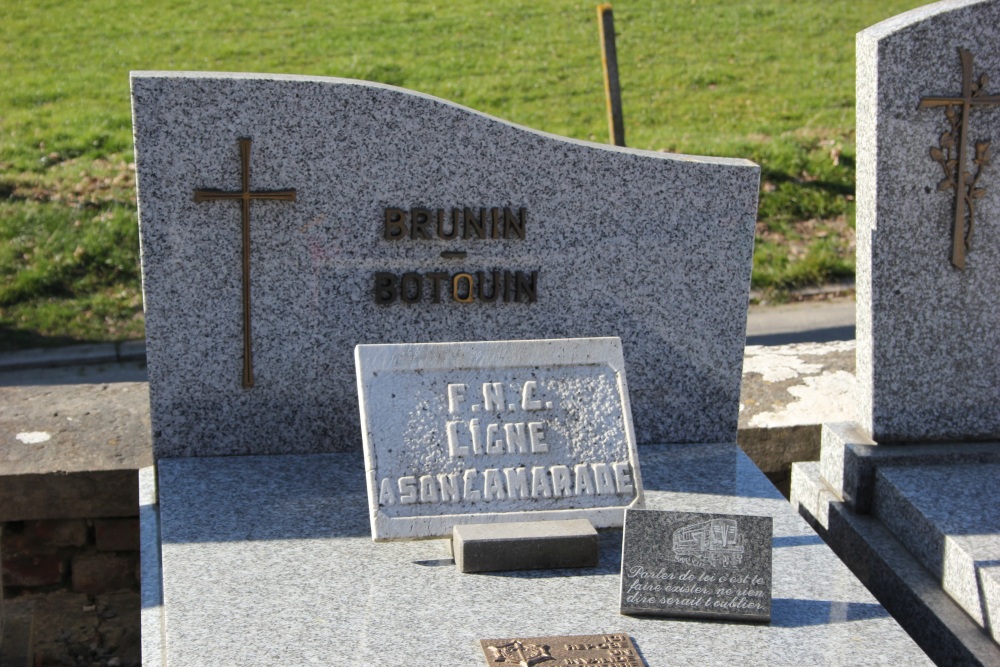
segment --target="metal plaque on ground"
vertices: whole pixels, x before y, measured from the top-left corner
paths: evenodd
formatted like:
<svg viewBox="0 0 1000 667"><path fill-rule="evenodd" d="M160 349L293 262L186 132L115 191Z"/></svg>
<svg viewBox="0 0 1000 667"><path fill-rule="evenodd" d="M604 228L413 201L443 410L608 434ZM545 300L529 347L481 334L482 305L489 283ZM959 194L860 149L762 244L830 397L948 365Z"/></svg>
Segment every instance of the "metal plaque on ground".
<svg viewBox="0 0 1000 667"><path fill-rule="evenodd" d="M615 632L615 634L532 637L480 640L488 666L500 665L504 667L534 667L538 665L606 665L618 667L646 667L645 663L628 634Z"/></svg>

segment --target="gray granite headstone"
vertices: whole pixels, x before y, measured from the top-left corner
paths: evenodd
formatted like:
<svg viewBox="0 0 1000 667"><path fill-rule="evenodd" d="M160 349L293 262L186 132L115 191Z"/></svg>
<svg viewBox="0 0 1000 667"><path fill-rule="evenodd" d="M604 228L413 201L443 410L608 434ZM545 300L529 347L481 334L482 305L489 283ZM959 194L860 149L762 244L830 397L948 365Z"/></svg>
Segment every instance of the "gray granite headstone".
<svg viewBox="0 0 1000 667"><path fill-rule="evenodd" d="M1000 275L1000 167L984 157L1000 147L1000 1L939 2L895 17L857 34L857 372L862 424L878 442L1000 438ZM972 104L964 113L960 103L947 104L944 99L960 100L965 94ZM968 145L960 163L960 143Z"/></svg>
<svg viewBox="0 0 1000 667"><path fill-rule="evenodd" d="M638 442L735 442L759 168L746 160L678 156L575 141L529 130L426 95L374 83L314 77L233 74L137 72L131 78L152 423L155 457L353 451L361 449L351 353L357 344L619 336L624 344ZM249 210L246 267L243 250L243 209Z"/></svg>
<svg viewBox="0 0 1000 667"><path fill-rule="evenodd" d="M626 511L622 555L620 611L624 614L717 618L765 622L770 620L771 610L772 517L630 509Z"/></svg>
<svg viewBox="0 0 1000 667"><path fill-rule="evenodd" d="M989 503L991 466L1000 460L1000 173L992 157L1000 137L1000 0L953 0L931 4L886 20L857 34L857 348L858 422L830 423L823 426L819 466L794 464L790 499L821 531L842 558L935 661L941 664L1000 664L1000 648L981 632L990 625L990 587L1000 580L993 566L1000 557L1000 539L984 517L997 512Z"/></svg>
<svg viewBox="0 0 1000 667"><path fill-rule="evenodd" d="M455 524L586 518L597 528L622 525L624 507L642 506L642 487L620 340L613 338L380 345L360 345L355 350L372 536L374 540L449 537Z"/></svg>

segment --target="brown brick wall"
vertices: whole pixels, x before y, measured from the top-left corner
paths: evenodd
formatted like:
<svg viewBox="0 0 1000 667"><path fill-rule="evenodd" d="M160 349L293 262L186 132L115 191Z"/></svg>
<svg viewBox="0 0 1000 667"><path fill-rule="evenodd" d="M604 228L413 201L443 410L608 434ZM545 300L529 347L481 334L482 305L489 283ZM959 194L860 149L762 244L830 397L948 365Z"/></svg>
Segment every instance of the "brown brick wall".
<svg viewBox="0 0 1000 667"><path fill-rule="evenodd" d="M139 538L139 524L137 516L106 519L60 519L4 522L0 539L0 569L5 596L13 597L22 593L66 590L94 595L122 589L138 590Z"/></svg>

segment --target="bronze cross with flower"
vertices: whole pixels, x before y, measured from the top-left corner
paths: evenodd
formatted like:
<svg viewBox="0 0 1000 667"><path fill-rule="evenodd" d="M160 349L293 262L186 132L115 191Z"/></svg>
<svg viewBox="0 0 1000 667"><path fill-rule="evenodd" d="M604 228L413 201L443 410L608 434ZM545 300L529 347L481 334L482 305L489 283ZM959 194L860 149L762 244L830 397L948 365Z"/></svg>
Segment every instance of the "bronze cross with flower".
<svg viewBox="0 0 1000 667"><path fill-rule="evenodd" d="M973 81L973 55L967 50L958 48L962 67L962 97L927 97L920 100L919 109L943 106L951 128L941 136L938 147L931 148L930 156L942 166L946 177L938 183L938 191L955 190L952 255L951 262L958 269L965 269L965 254L971 247L974 225L976 201L985 195L985 189L978 184L982 170L991 162L990 141L975 142L975 154L972 161L976 168L974 173L967 169L968 154L969 112L973 106L1000 105L1000 96L988 96L983 93L989 81L987 74L982 74L978 80Z"/></svg>
<svg viewBox="0 0 1000 667"><path fill-rule="evenodd" d="M295 189L274 191L250 191L250 160L251 138L240 138L239 145L241 164L241 181L242 187L240 191L228 191L196 189L194 195L195 202L226 200L237 200L241 201L242 223L242 260L243 358L242 385L246 388L252 387L254 383L251 344L250 263L250 202L255 199L266 200L296 201L296 193Z"/></svg>

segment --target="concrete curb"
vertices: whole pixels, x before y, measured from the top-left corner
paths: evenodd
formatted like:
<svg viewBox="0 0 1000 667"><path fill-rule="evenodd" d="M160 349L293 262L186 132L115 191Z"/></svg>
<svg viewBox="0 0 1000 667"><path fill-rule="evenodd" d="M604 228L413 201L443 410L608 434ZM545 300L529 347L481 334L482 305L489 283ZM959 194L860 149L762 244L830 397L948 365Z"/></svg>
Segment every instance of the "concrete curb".
<svg viewBox="0 0 1000 667"><path fill-rule="evenodd" d="M132 340L113 343L105 343L54 348L44 348L0 353L0 372L41 368L50 368L73 365L84 365L114 363L130 361L144 361L146 356L145 340Z"/></svg>

